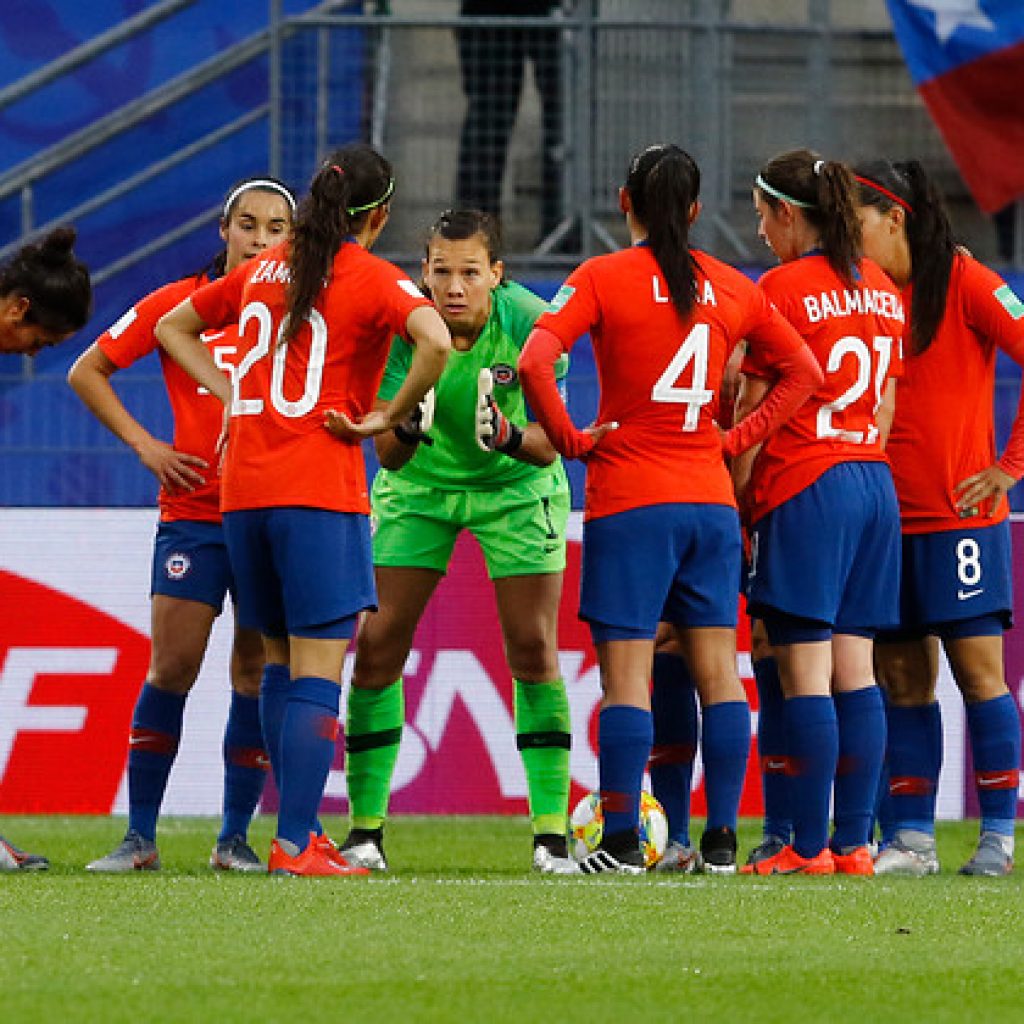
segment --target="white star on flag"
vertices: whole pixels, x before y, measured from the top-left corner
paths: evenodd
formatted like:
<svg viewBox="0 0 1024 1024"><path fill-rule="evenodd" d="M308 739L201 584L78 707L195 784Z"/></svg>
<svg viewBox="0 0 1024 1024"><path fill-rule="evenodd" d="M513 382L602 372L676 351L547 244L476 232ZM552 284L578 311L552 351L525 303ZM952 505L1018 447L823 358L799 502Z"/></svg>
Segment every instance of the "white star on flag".
<svg viewBox="0 0 1024 1024"><path fill-rule="evenodd" d="M945 44L961 25L988 31L995 31L995 25L987 15L981 11L980 0L907 0L908 5L932 12L935 17L935 32L939 42Z"/></svg>

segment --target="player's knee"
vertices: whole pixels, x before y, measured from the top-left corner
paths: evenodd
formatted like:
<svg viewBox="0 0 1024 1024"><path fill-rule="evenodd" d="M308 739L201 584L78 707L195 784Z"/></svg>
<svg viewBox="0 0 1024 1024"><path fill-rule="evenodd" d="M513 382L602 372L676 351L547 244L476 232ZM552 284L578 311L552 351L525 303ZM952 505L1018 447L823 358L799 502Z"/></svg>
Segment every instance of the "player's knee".
<svg viewBox="0 0 1024 1024"><path fill-rule="evenodd" d="M534 636L508 639L506 643L506 654L510 669L514 677L519 678L542 680L557 678L560 674L557 658L557 648L546 636L539 634Z"/></svg>
<svg viewBox="0 0 1024 1024"><path fill-rule="evenodd" d="M188 693L197 679L201 662L185 653L173 652L154 652L147 677L147 683L161 690L178 694Z"/></svg>

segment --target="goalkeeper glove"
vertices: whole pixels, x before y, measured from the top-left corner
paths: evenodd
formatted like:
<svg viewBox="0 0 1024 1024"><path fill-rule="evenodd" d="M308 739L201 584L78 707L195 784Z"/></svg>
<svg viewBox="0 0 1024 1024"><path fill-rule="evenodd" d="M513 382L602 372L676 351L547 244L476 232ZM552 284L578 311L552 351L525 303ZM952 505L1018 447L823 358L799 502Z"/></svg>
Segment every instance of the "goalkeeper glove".
<svg viewBox="0 0 1024 1024"><path fill-rule="evenodd" d="M434 389L432 387L426 394L409 417L394 428L394 434L402 443L411 446L417 446L421 441L430 446L433 442L427 434L433 424L436 402Z"/></svg>
<svg viewBox="0 0 1024 1024"><path fill-rule="evenodd" d="M493 377L490 369L484 368L479 371L475 427L477 444L483 451L496 451L510 456L520 449L523 442L523 431L503 414L493 398Z"/></svg>

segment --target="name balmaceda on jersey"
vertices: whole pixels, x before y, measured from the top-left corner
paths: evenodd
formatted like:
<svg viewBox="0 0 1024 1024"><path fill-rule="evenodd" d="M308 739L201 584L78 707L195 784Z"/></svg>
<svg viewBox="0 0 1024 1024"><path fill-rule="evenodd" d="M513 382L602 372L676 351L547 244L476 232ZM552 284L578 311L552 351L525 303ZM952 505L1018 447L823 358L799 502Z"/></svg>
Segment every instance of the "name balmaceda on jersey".
<svg viewBox="0 0 1024 1024"><path fill-rule="evenodd" d="M813 295L804 295L803 302L809 323L817 323L827 319L849 317L854 315L873 314L902 323L905 322L904 310L898 296L893 292L866 287L856 289L832 290Z"/></svg>

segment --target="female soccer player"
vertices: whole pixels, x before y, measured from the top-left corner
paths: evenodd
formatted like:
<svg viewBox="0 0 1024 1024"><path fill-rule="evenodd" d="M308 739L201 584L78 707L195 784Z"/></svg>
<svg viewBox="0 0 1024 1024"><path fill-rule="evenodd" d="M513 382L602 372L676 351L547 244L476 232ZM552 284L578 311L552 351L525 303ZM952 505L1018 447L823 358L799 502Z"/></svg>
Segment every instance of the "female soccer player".
<svg viewBox="0 0 1024 1024"><path fill-rule="evenodd" d="M688 245L689 227L699 211L699 170L690 156L674 145L655 145L635 155L619 199L633 243L629 249L591 259L572 273L531 335L518 364L527 398L552 443L564 456L588 459L580 616L591 624L605 694L599 721L599 773L605 825L601 846L582 863L585 873L612 871L635 874L644 870L637 832L641 778L651 750L652 732L649 691L655 635L659 619L675 624L692 675L700 688L737 688L735 625L741 549L738 516L723 453L734 454L761 440L798 406L822 379L817 364L798 336L745 276ZM743 337L781 377L757 412L722 435L715 422L722 372L731 350ZM586 332L591 331L601 387L598 427L577 430L558 394L554 374L555 362ZM746 743L749 739L749 712L745 710Z"/></svg>
<svg viewBox="0 0 1024 1024"><path fill-rule="evenodd" d="M160 349L154 333L157 320L204 283L229 271L283 238L290 232L295 203L292 193L278 180L260 176L239 181L225 198L219 226L226 247L212 262L209 270L168 284L139 301L85 351L68 373L69 384L99 420L135 452L160 483L160 516L152 564L151 662L134 710L128 748L129 820L124 840L109 854L87 865L89 871L109 873L159 869L156 831L159 812L179 744L186 700L198 677L215 620L234 585L221 525L215 446L222 424L222 405L201 389ZM258 697L264 655L259 633L236 627L230 666L232 695L224 736L224 800L221 830L209 861L213 868L257 872L264 867L246 840L249 824L263 789L268 761L261 734ZM173 444L153 437L126 408L111 384L111 376L158 349L175 423ZM234 326L203 338L220 366L236 366L239 342Z"/></svg>
<svg viewBox="0 0 1024 1024"><path fill-rule="evenodd" d="M897 501L883 448L901 360L904 313L898 292L880 268L862 257L855 182L847 166L799 149L776 157L763 166L753 188L759 233L782 263L762 276L759 287L807 341L824 372L824 384L758 451L740 499L752 532L748 608L763 621L778 665L785 701L782 709L793 829L793 843L743 868L755 874L872 874L872 862L867 845L885 742L884 708L872 669L873 633L895 622L899 567ZM755 351L744 360L743 372L753 378L767 376ZM829 807L835 785L835 832L829 845ZM741 458L735 474L740 481L747 475Z"/></svg>
<svg viewBox="0 0 1024 1024"><path fill-rule="evenodd" d="M374 481L373 502L376 527L373 542L379 610L368 615L360 629L346 731L348 790L354 827L342 848L349 861L384 871L382 831L404 717L401 673L427 602L446 571L457 536L465 528L480 542L494 587L509 667L514 679L514 719L526 777L534 841L533 867L545 873L571 873L577 869L566 848L570 731L569 707L557 657L557 619L564 566L569 487L561 462L539 424L530 422L514 367L525 340L546 304L520 285L504 280L496 218L473 209L445 212L429 231L422 277L453 337L454 351L435 389L432 425L419 415L374 440L383 469ZM392 399L407 375L412 350L400 337L393 344L378 403Z"/></svg>
<svg viewBox="0 0 1024 1024"><path fill-rule="evenodd" d="M1012 871L1021 741L1018 708L1005 683L1002 634L1009 625L1012 611L1010 537L1006 493L1024 472L1024 409L1018 409L1005 452L997 459L994 443L993 400L997 348L1024 364L1024 306L1003 281L954 244L942 198L918 162L874 162L858 169L865 251L883 267L903 291L910 322L906 371L887 449L900 503L903 569L899 631L881 638L876 657L889 700L889 793L897 831L876 861L876 872L921 876L939 871L934 835L935 797L942 756L942 725L935 695L940 641L965 702L981 819L981 836L975 853L960 870L963 874L1001 876Z"/></svg>
<svg viewBox="0 0 1024 1024"><path fill-rule="evenodd" d="M91 312L92 291L88 270L75 256L73 249L76 233L72 227L58 227L35 244L24 245L0 270L0 353L35 356L43 349L62 342L85 325ZM41 870L49 867L48 858L24 851L0 836L0 871Z"/></svg>
<svg viewBox="0 0 1024 1024"><path fill-rule="evenodd" d="M281 795L277 833L268 862L271 872L305 875L366 874L366 869L349 865L319 828L316 813L334 754L343 660L360 611L375 605L368 518L369 504L360 439L391 430L408 417L440 375L450 348L450 335L438 313L400 270L368 253L387 222L394 183L390 164L370 146L354 143L334 152L314 176L309 195L298 209L293 238L200 290L165 316L156 329L160 342L192 376L232 408L222 487L225 534L238 585L240 622L263 633L271 694L264 702L264 728ZM416 344L408 375L388 406L371 410L393 337L398 332ZM199 338L203 330L238 322L243 357L234 376L234 389Z"/></svg>

